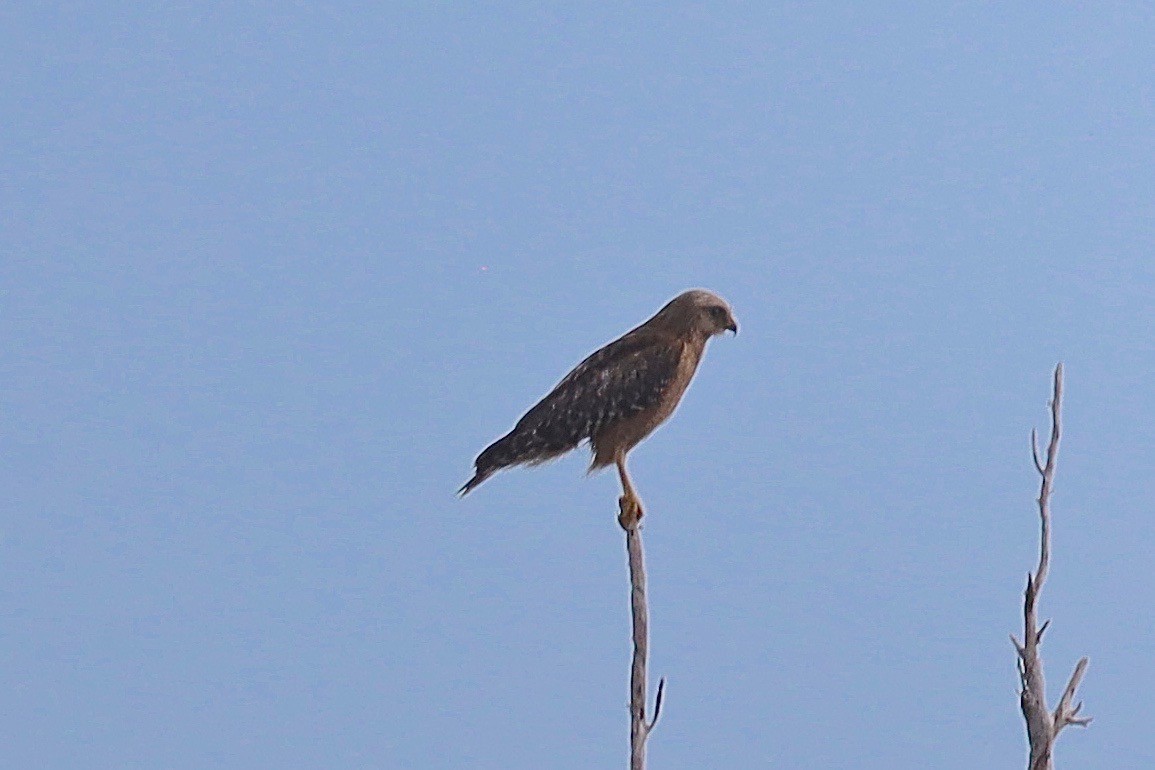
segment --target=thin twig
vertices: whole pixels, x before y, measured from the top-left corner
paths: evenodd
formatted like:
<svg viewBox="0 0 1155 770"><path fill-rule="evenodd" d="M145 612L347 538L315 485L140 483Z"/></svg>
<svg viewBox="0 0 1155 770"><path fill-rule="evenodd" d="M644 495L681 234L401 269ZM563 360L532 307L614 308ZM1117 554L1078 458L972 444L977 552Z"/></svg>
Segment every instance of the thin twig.
<svg viewBox="0 0 1155 770"><path fill-rule="evenodd" d="M644 558L639 518L626 508L626 503L622 501L619 522L625 532L631 587L631 605L633 649L630 682L630 770L645 770L646 742L660 716L665 686L664 677L659 683L652 722L646 720L648 644L648 615Z"/></svg>
<svg viewBox="0 0 1155 770"><path fill-rule="evenodd" d="M1083 704L1071 705L1088 663L1085 657L1079 661L1055 710L1051 713L1046 704L1044 671L1039 649L1043 635L1050 623L1049 619L1039 626L1037 616L1037 603L1049 570L1051 539L1050 503L1061 434L1061 415L1063 370L1061 362L1054 371L1053 396L1050 405L1052 427L1044 463L1040 456L1036 430L1031 433L1032 460L1041 478L1040 494L1037 501L1040 515L1040 552L1038 566L1033 574L1028 573L1024 601L1024 625L1023 642L1011 636L1018 657L1017 664L1021 682L1020 703L1026 724L1030 749L1028 770L1053 770L1052 758L1054 744L1060 731L1068 725L1086 726L1092 718L1077 716Z"/></svg>
<svg viewBox="0 0 1155 770"><path fill-rule="evenodd" d="M654 714L653 718L648 724L647 731L652 730L656 725L660 717L663 700L666 679L662 677L659 682L656 694Z"/></svg>

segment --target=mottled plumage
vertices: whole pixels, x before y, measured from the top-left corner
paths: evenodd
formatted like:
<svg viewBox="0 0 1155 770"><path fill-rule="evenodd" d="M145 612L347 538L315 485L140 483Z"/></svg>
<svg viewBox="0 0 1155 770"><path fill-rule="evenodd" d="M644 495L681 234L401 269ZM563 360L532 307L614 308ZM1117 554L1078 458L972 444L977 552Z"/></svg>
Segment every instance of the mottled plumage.
<svg viewBox="0 0 1155 770"><path fill-rule="evenodd" d="M690 290L673 299L649 320L587 357L520 419L511 431L485 449L475 460L475 474L459 491L463 496L501 469L522 464L538 464L556 458L588 440L593 451L591 470L617 463L626 495L637 502L625 468L625 454L672 414L693 377L708 339L727 330L737 333L737 326L727 302L705 290Z"/></svg>

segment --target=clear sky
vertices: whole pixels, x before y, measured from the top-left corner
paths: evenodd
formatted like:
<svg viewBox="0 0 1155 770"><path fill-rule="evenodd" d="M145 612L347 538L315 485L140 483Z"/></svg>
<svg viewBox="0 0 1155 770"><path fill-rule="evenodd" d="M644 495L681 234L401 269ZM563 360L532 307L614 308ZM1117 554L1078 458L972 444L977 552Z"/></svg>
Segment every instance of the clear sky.
<svg viewBox="0 0 1155 770"><path fill-rule="evenodd" d="M742 334L715 340L678 414L633 454L633 475L646 502L654 674L669 678L665 714L649 745L652 768L1021 768L1025 749L1012 645L1026 572L1037 556L1036 480L1026 443L1032 425L1045 429L1052 365L1067 364L1066 428L1055 497L1055 558L1041 613L1055 619L1043 649L1053 698L1081 654L1092 658L1082 693L1095 723L1060 737L1060 767L1151 768L1155 678L1155 382L1155 12L1139 4L773 3L631 5L178 3L157 5L9 2L0 13L0 720L0 753L9 768L624 768L627 742L628 592L613 473L585 477L585 455L495 477L463 501L453 497L476 455L579 360L688 287L708 287L732 301Z"/></svg>

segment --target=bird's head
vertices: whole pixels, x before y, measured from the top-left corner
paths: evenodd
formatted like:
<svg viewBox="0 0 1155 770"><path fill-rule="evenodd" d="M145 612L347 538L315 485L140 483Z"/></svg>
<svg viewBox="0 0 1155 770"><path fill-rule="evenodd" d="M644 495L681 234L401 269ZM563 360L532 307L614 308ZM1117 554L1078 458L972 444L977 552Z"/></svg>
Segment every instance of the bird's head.
<svg viewBox="0 0 1155 770"><path fill-rule="evenodd" d="M684 292L673 299L655 316L654 321L679 333L689 333L707 338L729 331L737 334L738 326L728 303L716 294L705 290L696 289Z"/></svg>

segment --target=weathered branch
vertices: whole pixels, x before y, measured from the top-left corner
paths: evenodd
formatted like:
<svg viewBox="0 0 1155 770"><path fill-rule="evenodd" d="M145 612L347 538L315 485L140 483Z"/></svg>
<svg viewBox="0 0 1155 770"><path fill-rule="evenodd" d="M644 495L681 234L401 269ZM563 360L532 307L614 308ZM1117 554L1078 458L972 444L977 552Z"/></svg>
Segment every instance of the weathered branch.
<svg viewBox="0 0 1155 770"><path fill-rule="evenodd" d="M1028 573L1024 601L1024 630L1022 643L1013 634L1011 638L1018 656L1017 665L1021 681L1020 703L1026 724L1030 749L1028 770L1053 770L1052 758L1054 744L1061 730L1068 725L1086 726L1092 718L1078 716L1082 703L1071 705L1088 663L1086 656L1079 661L1054 712L1047 708L1043 664L1039 651L1043 634L1049 625L1049 620L1039 626L1037 618L1037 603L1049 570L1051 539L1050 503L1061 434L1061 415L1063 371L1061 362L1054 371L1053 397L1050 404L1052 428L1044 462L1040 455L1036 430L1031 433L1032 460L1042 480L1037 502L1040 516L1040 553L1038 565L1034 573Z"/></svg>
<svg viewBox="0 0 1155 770"><path fill-rule="evenodd" d="M623 497L620 504L619 522L625 532L631 587L631 602L633 650L630 681L630 770L645 770L645 757L646 743L660 716L664 692L665 680L660 681L657 689L653 719L646 721L648 643L648 614L643 547L637 510Z"/></svg>

